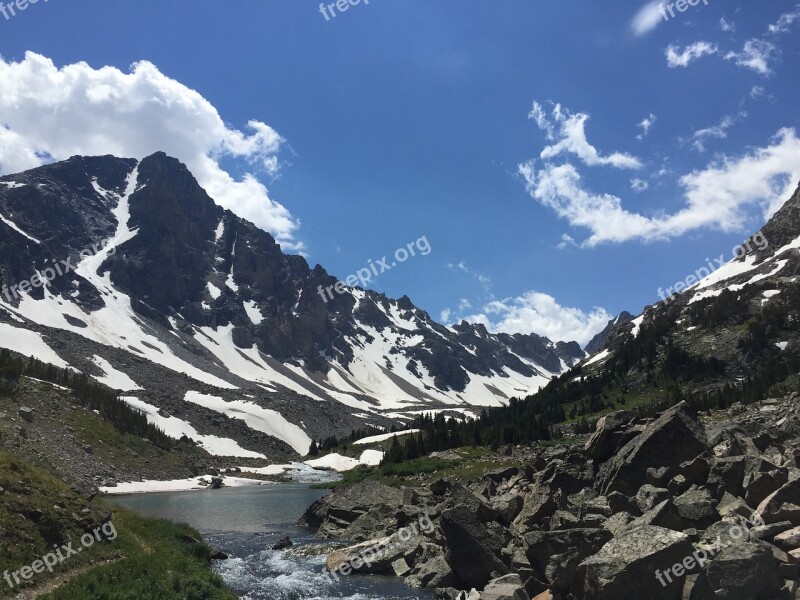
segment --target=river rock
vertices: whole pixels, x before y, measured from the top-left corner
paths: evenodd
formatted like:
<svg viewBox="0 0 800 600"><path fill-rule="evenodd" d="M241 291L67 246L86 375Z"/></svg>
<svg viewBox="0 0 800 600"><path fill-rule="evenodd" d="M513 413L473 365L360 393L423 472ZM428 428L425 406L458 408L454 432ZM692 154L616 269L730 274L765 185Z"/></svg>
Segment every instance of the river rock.
<svg viewBox="0 0 800 600"><path fill-rule="evenodd" d="M490 580L494 573L503 575L508 573L508 569L500 559L500 554L505 541L498 535L486 528L466 506L460 505L443 512L441 516L441 527L449 550L446 556L447 562L466 588L483 588Z"/></svg>

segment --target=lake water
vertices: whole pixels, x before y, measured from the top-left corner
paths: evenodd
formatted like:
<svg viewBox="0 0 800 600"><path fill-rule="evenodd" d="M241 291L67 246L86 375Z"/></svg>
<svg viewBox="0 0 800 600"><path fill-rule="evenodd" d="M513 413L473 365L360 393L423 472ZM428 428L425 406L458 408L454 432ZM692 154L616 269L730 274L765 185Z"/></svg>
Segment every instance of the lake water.
<svg viewBox="0 0 800 600"><path fill-rule="evenodd" d="M331 581L324 575L325 551L329 546L316 539L311 530L295 527L295 523L310 504L327 493L302 484L281 484L189 492L143 494L127 496L113 496L110 500L144 515L187 523L199 531L210 545L223 551L233 558L213 563L215 569L240 598L251 600L433 600L434 594L407 588L400 579L370 576L343 577L338 581ZM287 551L272 551L271 546L287 533L296 545Z"/></svg>

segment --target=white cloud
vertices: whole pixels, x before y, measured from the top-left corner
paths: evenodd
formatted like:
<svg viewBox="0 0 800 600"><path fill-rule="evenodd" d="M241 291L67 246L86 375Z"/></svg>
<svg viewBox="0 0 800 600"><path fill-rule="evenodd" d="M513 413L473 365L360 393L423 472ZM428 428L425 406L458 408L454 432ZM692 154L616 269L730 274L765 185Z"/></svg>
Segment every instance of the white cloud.
<svg viewBox="0 0 800 600"><path fill-rule="evenodd" d="M553 127L547 117L546 113L541 104L534 100L532 108L528 115L529 119L533 119L541 130L545 131L548 140L554 140L555 138Z"/></svg>
<svg viewBox="0 0 800 600"><path fill-rule="evenodd" d="M547 140L557 142L543 149L540 155L541 159L549 159L564 153L571 153L576 155L586 164L590 166L607 165L622 169L639 169L642 165L639 159L629 154L616 152L607 156L601 155L597 149L588 142L586 135L585 126L590 117L585 113L579 113L571 114L569 110L555 103L549 119L539 102L534 102L534 107L529 117L536 120L538 127L546 132Z"/></svg>
<svg viewBox="0 0 800 600"><path fill-rule="evenodd" d="M637 135L637 139L641 140L648 135L650 130L657 120L657 117L652 113L650 113L649 116L642 120L637 126L637 127L642 129L642 134Z"/></svg>
<svg viewBox="0 0 800 600"><path fill-rule="evenodd" d="M655 29L664 19L664 14L661 8L662 0L652 0L642 7L635 15L630 23L630 27L636 37L642 37Z"/></svg>
<svg viewBox="0 0 800 600"><path fill-rule="evenodd" d="M446 308L440 312L440 320L443 324L447 325L449 323L452 312L452 310L448 308Z"/></svg>
<svg viewBox="0 0 800 600"><path fill-rule="evenodd" d="M469 300L465 298L461 298L458 305L458 310L460 311L464 311L470 308L472 308L472 306Z"/></svg>
<svg viewBox="0 0 800 600"><path fill-rule="evenodd" d="M782 14L776 23L769 25L768 31L772 34L782 34L788 32L795 21L800 20L800 6L799 4L794 12Z"/></svg>
<svg viewBox="0 0 800 600"><path fill-rule="evenodd" d="M692 146L699 152L705 152L705 142L710 138L725 139L728 135L728 130L733 126L748 116L745 111L741 111L736 115L727 115L723 117L719 124L711 127L702 129L695 131L692 137Z"/></svg>
<svg viewBox="0 0 800 600"><path fill-rule="evenodd" d="M746 42L741 52L730 52L725 55L725 60L734 60L736 65L745 68L751 69L762 75L768 76L773 72L770 63L777 52L777 48L773 43L758 39L751 39Z"/></svg>
<svg viewBox="0 0 800 600"><path fill-rule="evenodd" d="M749 94L751 98L756 99L765 96L765 87L756 85L752 87Z"/></svg>
<svg viewBox="0 0 800 600"><path fill-rule="evenodd" d="M649 184L647 181L637 178L635 178L630 181L631 187L635 192L640 192L645 191L649 188Z"/></svg>
<svg viewBox="0 0 800 600"><path fill-rule="evenodd" d="M83 61L57 68L51 60L29 51L21 62L7 62L0 56L0 113L4 127L0 126L0 173L9 174L75 155L113 155L140 159L160 150L184 162L201 184L219 204L268 231L288 250L300 250L303 245L295 239L299 223L285 207L270 198L267 188L250 172L236 179L221 167L220 160L231 158L246 162L254 170L274 174L278 166L277 155L283 140L271 127L257 120L248 121L246 133L226 125L214 106L197 92L161 73L155 65L146 61L135 63L127 73L113 67L93 68Z"/></svg>
<svg viewBox="0 0 800 600"><path fill-rule="evenodd" d="M704 41L700 41L681 49L671 43L665 51L667 62L669 68L687 67L691 62L704 56L717 54L719 50L717 45Z"/></svg>
<svg viewBox="0 0 800 600"><path fill-rule="evenodd" d="M568 247L580 247L575 241L573 237L565 233L561 235L561 240L557 246L558 248L562 250Z"/></svg>
<svg viewBox="0 0 800 600"><path fill-rule="evenodd" d="M465 262L462 261L456 264L450 263L446 266L451 269L460 271L469 275L478 281L481 286L486 292L490 291L492 283L490 278L484 274L467 266Z"/></svg>
<svg viewBox="0 0 800 600"><path fill-rule="evenodd" d="M612 316L602 308L594 308L589 314L579 309L561 306L552 296L534 291L529 291L519 296L499 301L492 301L482 308L482 312L465 317L468 322L484 324L490 331L498 333L535 333L546 337L553 341L578 341L582 346L587 343L598 333L603 330Z"/></svg>
<svg viewBox="0 0 800 600"><path fill-rule="evenodd" d="M581 245L589 247L612 242L619 243L634 240L652 241L673 238L694 230L711 228L729 232L744 230L748 224L748 207L761 209L763 218L768 218L791 196L800 178L800 142L793 128L780 129L767 147L755 149L737 158L726 157L711 163L706 169L691 172L679 180L684 191L685 207L673 214L642 215L625 210L621 198L611 194L598 194L588 191L577 169L570 164L556 166L548 164L538 171L533 161L519 165L519 171L527 183L527 188L532 197L574 226L588 229L591 235Z"/></svg>
<svg viewBox="0 0 800 600"><path fill-rule="evenodd" d="M736 26L734 22L728 22L723 16L719 22L720 29L725 32L733 32L736 30Z"/></svg>

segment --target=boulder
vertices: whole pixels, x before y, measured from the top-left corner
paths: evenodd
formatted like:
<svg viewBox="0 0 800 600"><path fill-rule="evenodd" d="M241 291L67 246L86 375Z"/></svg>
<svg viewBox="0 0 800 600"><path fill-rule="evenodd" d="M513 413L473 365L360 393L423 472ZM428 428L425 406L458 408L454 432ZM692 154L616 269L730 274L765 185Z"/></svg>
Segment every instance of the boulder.
<svg viewBox="0 0 800 600"><path fill-rule="evenodd" d="M407 536L399 531L394 535L365 541L355 545L335 550L328 555L326 562L326 570L345 576L358 573L369 574L395 575L395 564L400 559L411 559L420 553L420 546L426 538L412 535Z"/></svg>
<svg viewBox="0 0 800 600"><path fill-rule="evenodd" d="M515 574L510 574L493 580L488 583L481 593L480 600L530 600L530 597L524 587L520 576Z"/></svg>
<svg viewBox="0 0 800 600"><path fill-rule="evenodd" d="M676 507L671 499L665 500L643 515L633 520L625 529L632 529L645 526L654 526L679 531L685 530L689 526L683 519L678 512Z"/></svg>
<svg viewBox="0 0 800 600"><path fill-rule="evenodd" d="M308 508L297 524L318 529L317 536L323 538L340 537L345 530L361 516L373 510L372 518L395 512L404 505L404 494L402 490L371 480L366 480L337 491L315 502ZM397 530L397 522L387 524L387 530ZM379 507L388 508L388 513L380 511Z"/></svg>
<svg viewBox="0 0 800 600"><path fill-rule="evenodd" d="M549 583L550 589L555 592L566 592L573 582L575 568L585 559L597 552L612 539L612 533L606 529L571 529L562 531L532 532L525 535L526 555L535 573Z"/></svg>
<svg viewBox="0 0 800 600"><path fill-rule="evenodd" d="M567 498L591 486L594 478L592 464L584 462L580 464L555 459L544 470L537 474L533 483L533 488L525 498L522 510L513 522L513 526L516 531L523 533L544 525L557 510L567 508L568 504Z"/></svg>
<svg viewBox="0 0 800 600"><path fill-rule="evenodd" d="M416 588L441 588L454 586L458 584L457 578L450 567L445 558L444 550L440 549L438 553L418 558L417 562L406 579L406 583L411 587Z"/></svg>
<svg viewBox="0 0 800 600"><path fill-rule="evenodd" d="M707 486L715 498L721 499L726 491L734 497L742 496L743 491L742 486L745 473L745 457L741 456L722 458L713 461L707 482Z"/></svg>
<svg viewBox="0 0 800 600"><path fill-rule="evenodd" d="M272 546L272 550L283 550L293 546L293 543L288 535L284 536L277 542Z"/></svg>
<svg viewBox="0 0 800 600"><path fill-rule="evenodd" d="M681 464L678 469L679 473L689 485L703 485L707 480L710 473L710 464L706 457L701 455L692 460Z"/></svg>
<svg viewBox="0 0 800 600"><path fill-rule="evenodd" d="M683 402L664 412L641 433L625 445L616 455L603 465L597 478L598 488L603 494L618 491L630 496L635 495L645 481L648 468L677 467L686 461L690 461L708 450L706 436L702 425Z"/></svg>
<svg viewBox="0 0 800 600"><path fill-rule="evenodd" d="M705 573L690 575L686 576L680 600L717 600L715 593Z"/></svg>
<svg viewBox="0 0 800 600"><path fill-rule="evenodd" d="M684 584L681 574L671 572L673 566L682 565L685 558L691 556L694 550L687 536L682 533L658 527L642 526L622 533L606 544L600 551L586 559L578 566L572 591L577 600L617 600L634 597L652 600L676 600L680 598ZM669 578L664 572L665 568L672 573Z"/></svg>
<svg viewBox="0 0 800 600"><path fill-rule="evenodd" d="M483 499L468 488L460 484L452 484L450 491L450 495L445 504L446 508L451 508L460 505L466 506L470 512L474 513L481 522L486 523L496 520L499 514L498 511L488 505Z"/></svg>
<svg viewBox="0 0 800 600"><path fill-rule="evenodd" d="M778 534L774 538L774 544L788 552L800 548L800 527L796 527Z"/></svg>
<svg viewBox="0 0 800 600"><path fill-rule="evenodd" d="M509 480L519 474L519 467L512 466L490 471L484 475L493 481L498 484L505 480Z"/></svg>
<svg viewBox="0 0 800 600"><path fill-rule="evenodd" d="M508 569L500 559L501 551L504 546L504 540L485 527L478 519L476 514L462 504L443 512L440 519L441 528L446 540L448 551L445 558L453 571L466 588L483 588L492 578L494 573L503 575L508 573Z"/></svg>
<svg viewBox="0 0 800 600"><path fill-rule="evenodd" d="M800 526L800 479L795 479L785 484L762 501L759 505L756 512L759 514L766 524L776 523L782 521L789 521L796 526Z"/></svg>
<svg viewBox="0 0 800 600"><path fill-rule="evenodd" d="M604 462L614 454L618 448L617 444L619 440L618 433L622 431L627 420L624 417L623 413L610 413L602 417L598 420L595 431L585 444L585 452L587 456L599 462Z"/></svg>
<svg viewBox="0 0 800 600"><path fill-rule="evenodd" d="M784 469L776 469L768 472L752 473L748 481L746 480L744 486L744 500L751 506L757 506L768 496L777 490L788 481L788 472Z"/></svg>
<svg viewBox="0 0 800 600"><path fill-rule="evenodd" d="M719 519L718 513L715 508L715 503L706 489L693 487L674 500L674 505L678 513L682 519L693 527L700 529L705 529Z"/></svg>
<svg viewBox="0 0 800 600"><path fill-rule="evenodd" d="M783 583L771 551L767 545L761 542L737 542L725 548L706 565L705 572L719 600L768 600L778 595Z"/></svg>
<svg viewBox="0 0 800 600"><path fill-rule="evenodd" d="M524 496L518 491L513 490L494 497L489 504L490 508L494 511L499 521L506 525L510 525L522 511L524 504Z"/></svg>
<svg viewBox="0 0 800 600"><path fill-rule="evenodd" d="M657 488L649 484L645 484L638 491L635 498L637 506L643 515L645 513L664 501L671 498L671 494L669 490L662 488Z"/></svg>
<svg viewBox="0 0 800 600"><path fill-rule="evenodd" d="M793 528L791 522L787 521L780 522L766 525L757 526L751 529L750 533L752 538L767 541L773 540L779 534Z"/></svg>
<svg viewBox="0 0 800 600"><path fill-rule="evenodd" d="M732 496L729 492L725 492L716 509L721 519L725 519L737 515L748 518L752 515L753 511L742 498Z"/></svg>
<svg viewBox="0 0 800 600"><path fill-rule="evenodd" d="M34 410L29 407L21 406L18 411L19 416L25 421L31 423L34 419Z"/></svg>

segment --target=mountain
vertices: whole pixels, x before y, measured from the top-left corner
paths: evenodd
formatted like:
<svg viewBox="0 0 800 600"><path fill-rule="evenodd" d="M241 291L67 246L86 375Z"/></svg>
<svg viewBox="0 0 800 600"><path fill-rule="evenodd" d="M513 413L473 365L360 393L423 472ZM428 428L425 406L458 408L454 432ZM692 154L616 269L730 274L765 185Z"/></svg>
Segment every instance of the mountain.
<svg viewBox="0 0 800 600"><path fill-rule="evenodd" d="M608 331L602 346L594 345L592 356L532 397L547 395L551 401L570 399L565 404L568 417L589 416L632 406L656 407L686 400L696 409L725 408L736 402L748 403L800 390L800 336L798 332L800 313L800 187L765 225L741 245L717 257L699 261L697 270L686 275L685 281L660 291L663 301L646 307L636 319L616 321Z"/></svg>
<svg viewBox="0 0 800 600"><path fill-rule="evenodd" d="M79 370L110 386L172 437L190 436L212 454L272 457L306 453L313 438L344 433L366 425L386 426L426 410L470 415L485 406L498 406L536 390L586 356L577 343L556 343L536 335L491 334L482 326L464 322L450 328L437 323L405 296L396 301L376 292L342 285L319 265L311 268L303 257L284 254L272 236L217 205L180 161L159 152L140 161L109 156L73 158L0 179L0 271L5 286L0 290L0 345L58 366Z"/></svg>
<svg viewBox="0 0 800 600"><path fill-rule="evenodd" d="M620 315L610 320L605 328L595 336L589 342L584 348L585 352L589 355L593 355L603 350L608 339L617 326L624 325L634 320L634 316L624 310Z"/></svg>
<svg viewBox="0 0 800 600"><path fill-rule="evenodd" d="M781 351L797 351L797 298L800 269L800 186L763 228L731 251L732 259L725 262L725 254L704 261L695 272L687 274L685 281L663 292L664 301L647 307L636 319L615 322L605 336L603 345L596 344L586 352L596 355L586 362L598 361L597 352L610 355L632 338L637 338L642 329L675 316L674 322L666 328L669 334L680 337L680 343L700 353L708 352L722 360L732 369L760 364Z"/></svg>
<svg viewBox="0 0 800 600"><path fill-rule="evenodd" d="M391 448L384 461L399 462L431 452L477 443L486 445L521 444L552 437L562 438L590 432L600 416L616 411L618 420L652 415L683 401L695 412L726 408L800 394L800 187L763 228L731 251L732 259L726 262L726 254L704 261L680 283L660 291L665 299L648 307L634 319L624 313L588 345L595 353L553 380L533 394L503 407L487 411L476 422L450 423L419 417L412 426L422 432L405 438L406 444Z"/></svg>

